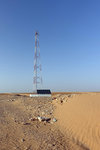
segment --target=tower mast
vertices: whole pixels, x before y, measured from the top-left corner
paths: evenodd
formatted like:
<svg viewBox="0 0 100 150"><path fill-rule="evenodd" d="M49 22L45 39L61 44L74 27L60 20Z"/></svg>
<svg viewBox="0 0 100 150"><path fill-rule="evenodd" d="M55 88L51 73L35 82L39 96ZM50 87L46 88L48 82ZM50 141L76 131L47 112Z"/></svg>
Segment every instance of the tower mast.
<svg viewBox="0 0 100 150"><path fill-rule="evenodd" d="M33 80L34 86L34 90L37 91L38 87L40 89L42 85L42 79L41 72L42 68L41 70L40 56L39 40L39 33L37 32L35 32L35 48L34 61L34 75Z"/></svg>

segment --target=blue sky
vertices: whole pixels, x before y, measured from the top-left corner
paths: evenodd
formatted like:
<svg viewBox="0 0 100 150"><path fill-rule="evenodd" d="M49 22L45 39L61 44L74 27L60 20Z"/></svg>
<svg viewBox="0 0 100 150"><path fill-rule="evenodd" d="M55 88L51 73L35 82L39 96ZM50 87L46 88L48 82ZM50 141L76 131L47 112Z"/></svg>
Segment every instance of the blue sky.
<svg viewBox="0 0 100 150"><path fill-rule="evenodd" d="M53 91L100 91L100 33L100 0L36 0L0 0L0 92L31 92L33 89L33 60L34 54L35 40L34 35L36 30L38 30L40 35L40 46L41 56L42 70L43 84L43 88L49 88Z"/></svg>

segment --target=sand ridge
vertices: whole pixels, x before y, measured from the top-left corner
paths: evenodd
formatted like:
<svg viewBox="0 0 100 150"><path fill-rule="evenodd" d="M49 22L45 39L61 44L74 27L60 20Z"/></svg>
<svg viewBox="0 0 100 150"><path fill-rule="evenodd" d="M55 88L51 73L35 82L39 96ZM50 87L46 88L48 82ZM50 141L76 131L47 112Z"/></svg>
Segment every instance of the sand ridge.
<svg viewBox="0 0 100 150"><path fill-rule="evenodd" d="M57 125L58 123L58 127L62 130L62 132L67 134L73 141L85 149L95 150L99 150L100 148L100 93L85 93L81 94L72 94L68 97L69 96L65 94L61 95L62 94L54 95L54 104L56 107L55 114L58 120Z"/></svg>

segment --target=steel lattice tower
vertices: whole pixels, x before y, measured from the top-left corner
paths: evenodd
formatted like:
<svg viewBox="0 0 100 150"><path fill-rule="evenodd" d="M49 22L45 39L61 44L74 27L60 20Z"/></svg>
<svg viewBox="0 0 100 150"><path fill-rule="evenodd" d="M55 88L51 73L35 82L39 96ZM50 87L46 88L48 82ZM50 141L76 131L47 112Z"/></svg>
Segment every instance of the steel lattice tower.
<svg viewBox="0 0 100 150"><path fill-rule="evenodd" d="M41 73L42 69L41 68L40 55L39 41L39 33L37 32L35 32L35 48L34 61L34 76L33 81L34 85L34 89L36 92L39 87L39 90L42 86L42 78Z"/></svg>

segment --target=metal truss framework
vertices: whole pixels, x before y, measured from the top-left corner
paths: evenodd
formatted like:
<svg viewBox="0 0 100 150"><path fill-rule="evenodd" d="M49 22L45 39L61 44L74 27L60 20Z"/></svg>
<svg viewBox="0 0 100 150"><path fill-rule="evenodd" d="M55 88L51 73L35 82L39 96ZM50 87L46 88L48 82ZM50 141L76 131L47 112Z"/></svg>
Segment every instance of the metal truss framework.
<svg viewBox="0 0 100 150"><path fill-rule="evenodd" d="M39 40L39 33L37 32L35 32L35 47L34 60L34 74L33 81L34 85L34 89L36 92L39 87L39 90L42 86L42 78L41 71L42 71L40 59L40 53Z"/></svg>

